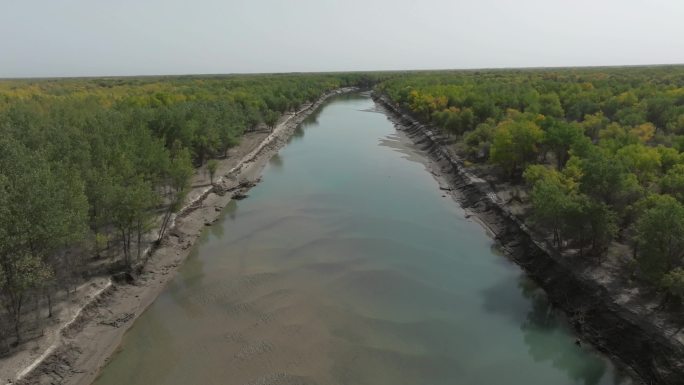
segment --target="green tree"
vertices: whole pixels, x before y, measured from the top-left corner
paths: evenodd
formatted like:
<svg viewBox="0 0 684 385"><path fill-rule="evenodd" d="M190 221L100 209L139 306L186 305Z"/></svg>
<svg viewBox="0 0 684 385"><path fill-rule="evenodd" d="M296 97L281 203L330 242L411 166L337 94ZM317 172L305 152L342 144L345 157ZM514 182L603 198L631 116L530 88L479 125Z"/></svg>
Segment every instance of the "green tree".
<svg viewBox="0 0 684 385"><path fill-rule="evenodd" d="M269 110L266 114L264 118L264 122L272 132L273 128L274 129L278 121L280 115L275 111Z"/></svg>
<svg viewBox="0 0 684 385"><path fill-rule="evenodd" d="M602 112L598 112L591 115L585 115L584 119L581 123L584 129L585 134L596 141L599 137L599 132L605 128L609 124L609 119L605 117Z"/></svg>
<svg viewBox="0 0 684 385"><path fill-rule="evenodd" d="M554 153L556 160L558 169L562 169L567 161L569 156L569 151L571 147L583 137L583 129L578 125L559 121L557 121L549 127L546 130L544 138L545 143Z"/></svg>
<svg viewBox="0 0 684 385"><path fill-rule="evenodd" d="M660 145L655 149L659 152L661 168L660 172L665 173L669 172L673 167L679 164L684 164L682 161L683 160L680 152L675 149L670 147L666 147L662 145Z"/></svg>
<svg viewBox="0 0 684 385"><path fill-rule="evenodd" d="M41 259L21 251L16 251L8 255L3 256L0 266L0 277L2 281L3 306L6 312L10 316L17 345L22 342L22 334L21 330L22 322L22 316L25 310L26 301L30 291L36 289L46 280L52 278L52 272L46 264L41 261Z"/></svg>
<svg viewBox="0 0 684 385"><path fill-rule="evenodd" d="M582 176L580 181L581 191L600 201L612 204L617 201L620 191L619 186L622 185L626 171L622 163L618 160L609 152L603 148L594 147L586 157L579 160Z"/></svg>
<svg viewBox="0 0 684 385"><path fill-rule="evenodd" d="M534 185L530 197L533 207L533 220L539 225L549 229L553 236L553 242L557 248L561 248L564 240L564 233L566 217L568 209L572 201L572 193L563 182L559 173L555 171L542 172L537 168L528 168L525 174L526 179Z"/></svg>
<svg viewBox="0 0 684 385"><path fill-rule="evenodd" d="M680 203L684 203L684 164L677 164L668 171L660 180L660 186L662 193L670 195L677 199Z"/></svg>
<svg viewBox="0 0 684 385"><path fill-rule="evenodd" d="M131 179L120 185L116 186L113 196L112 209L112 222L116 227L121 238L124 265L128 270L132 269L133 265L141 256L142 248L143 234L149 229L153 215L151 209L158 203L158 197L154 192L150 183L138 176ZM137 253L137 257L134 261L132 250L134 241L136 241Z"/></svg>
<svg viewBox="0 0 684 385"><path fill-rule="evenodd" d="M492 145L490 151L490 159L504 169L509 176L513 177L519 169L524 167L536 158L539 153L539 144L542 142L544 134L537 124L528 120L506 120L498 125L494 134Z"/></svg>
<svg viewBox="0 0 684 385"><path fill-rule="evenodd" d="M554 245L561 250L567 241L574 240L580 249L581 255L587 246L593 253L601 255L607 246L613 239L617 231L616 216L606 204L593 200L585 194L579 193L575 170L570 167L567 171L561 172L539 165L532 165L526 169L524 176L528 183L533 186L530 198L533 207L532 218L539 225L551 230Z"/></svg>
<svg viewBox="0 0 684 385"><path fill-rule="evenodd" d="M188 190L190 186L190 182L193 172L190 155L187 148L176 147L172 152L172 155L166 175L166 185L171 189L166 197L167 205L160 227L158 234L157 242L161 241L165 235L174 213L181 209L187 195Z"/></svg>
<svg viewBox="0 0 684 385"><path fill-rule="evenodd" d="M213 186L214 180L214 178L219 164L217 160L213 159L212 159L207 162L207 170L209 174L210 178L210 182Z"/></svg>
<svg viewBox="0 0 684 385"><path fill-rule="evenodd" d="M622 164L630 171L636 175L641 185L647 186L655 181L661 171L661 158L660 153L655 147L648 147L641 144L632 144L620 148L617 152L617 157Z"/></svg>
<svg viewBox="0 0 684 385"><path fill-rule="evenodd" d="M676 298L681 301L684 297L684 268L678 267L665 274L661 282L662 287L666 289L668 293Z"/></svg>
<svg viewBox="0 0 684 385"><path fill-rule="evenodd" d="M463 136L463 141L466 146L466 151L469 158L474 159L489 159L489 151L496 127L490 122L485 122L478 125L474 130L467 133Z"/></svg>
<svg viewBox="0 0 684 385"><path fill-rule="evenodd" d="M657 282L668 272L681 262L684 252L684 206L671 196L664 195L649 197L648 207L637 221L637 229L638 249L637 260L643 272L650 278Z"/></svg>
<svg viewBox="0 0 684 385"><path fill-rule="evenodd" d="M564 118L564 111L561 104L559 97L556 93L548 93L541 95L539 100L540 106L539 112L546 116L558 118Z"/></svg>
<svg viewBox="0 0 684 385"><path fill-rule="evenodd" d="M14 325L16 340L21 341L20 333L22 309L28 294L48 282L53 275L53 268L60 263L56 252L83 238L86 222L87 206L83 192L83 186L78 177L55 165L50 165L42 154L31 151L14 139L6 137L0 140L0 239L0 264L2 271L3 282L1 284L4 307L11 316Z"/></svg>
<svg viewBox="0 0 684 385"><path fill-rule="evenodd" d="M593 255L602 256L610 243L612 242L618 230L617 221L617 215L610 208L607 204L592 199L585 195L580 195L576 200L573 212L568 213L573 222L570 226L573 230L574 235L578 241L580 248L580 254L584 253L584 247L589 247Z"/></svg>
<svg viewBox="0 0 684 385"><path fill-rule="evenodd" d="M459 134L464 132L469 131L475 128L476 118L475 114L471 108L464 108L460 113L458 117L459 123Z"/></svg>

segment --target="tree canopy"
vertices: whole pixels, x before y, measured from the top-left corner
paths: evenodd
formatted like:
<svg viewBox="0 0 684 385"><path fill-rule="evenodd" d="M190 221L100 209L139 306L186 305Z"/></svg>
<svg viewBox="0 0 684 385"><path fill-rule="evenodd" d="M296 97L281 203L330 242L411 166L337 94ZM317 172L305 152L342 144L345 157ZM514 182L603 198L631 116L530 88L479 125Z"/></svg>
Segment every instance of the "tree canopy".
<svg viewBox="0 0 684 385"><path fill-rule="evenodd" d="M684 266L682 247L684 220L684 159L681 153L684 148L684 66L660 66L655 67L453 71L420 72L400 74L380 83L376 88L417 118L443 129L456 137L455 151L471 162L492 166L510 183L519 183L522 174L528 188L532 222L559 249L576 249L582 255L601 255L615 242L630 245L641 276L681 297L681 270ZM465 125L461 118L464 111L471 111Z"/></svg>
<svg viewBox="0 0 684 385"><path fill-rule="evenodd" d="M122 258L112 269L130 269L142 255L143 236L158 227L160 240L169 226L172 215L183 203L194 168L208 163L212 181L217 168L216 158L227 156L229 149L237 144L245 132L273 128L281 116L317 99L327 91L346 86L368 86L380 77L376 74L330 74L203 76L123 78L0 80L0 290L0 300L4 310L0 315L0 329L13 325L15 343L21 339L21 320L28 297L36 298L44 292L48 295L56 288L64 288L69 278L89 274L70 263L69 254L99 254L105 249L116 245ZM9 337L0 331L0 342Z"/></svg>

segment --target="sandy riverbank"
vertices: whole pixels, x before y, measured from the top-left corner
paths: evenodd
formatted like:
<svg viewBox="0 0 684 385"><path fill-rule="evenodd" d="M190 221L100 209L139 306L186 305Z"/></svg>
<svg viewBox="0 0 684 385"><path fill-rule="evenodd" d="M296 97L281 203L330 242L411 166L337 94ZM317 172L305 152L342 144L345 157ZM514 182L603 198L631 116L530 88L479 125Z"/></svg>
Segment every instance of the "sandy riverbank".
<svg viewBox="0 0 684 385"><path fill-rule="evenodd" d="M217 173L218 177L215 189L209 185L208 178L202 170L198 170L186 205L179 213L172 228L159 248L155 250L138 278L131 284L103 283L83 296L87 299L71 309L74 316L57 326L52 339L43 341L30 350L1 361L4 382L23 384L90 384L118 346L124 334L134 321L155 299L174 275L178 267L190 252L190 248L199 237L204 228L211 225L236 193L242 194L258 180L261 171L271 157L284 145L300 123L330 97L357 90L353 88L344 88L326 94L313 104L306 105L295 114L288 114L283 117L271 133L260 132L247 134L236 148L231 150L229 157L221 162Z"/></svg>
<svg viewBox="0 0 684 385"><path fill-rule="evenodd" d="M385 97L377 94L373 98L386 109L386 113L399 129L407 133L419 147L423 149L434 162L432 172L454 196L474 219L483 225L497 241L508 256L521 266L536 283L544 289L553 305L564 312L580 338L590 343L644 383L663 384L684 384L684 347L674 316L658 309L658 302L644 293L643 288L635 287L620 280L619 272L606 266L588 265L556 253L520 219L515 209L507 206L501 192L494 190L489 183L468 170L460 159L449 147L447 142L437 130L414 119Z"/></svg>

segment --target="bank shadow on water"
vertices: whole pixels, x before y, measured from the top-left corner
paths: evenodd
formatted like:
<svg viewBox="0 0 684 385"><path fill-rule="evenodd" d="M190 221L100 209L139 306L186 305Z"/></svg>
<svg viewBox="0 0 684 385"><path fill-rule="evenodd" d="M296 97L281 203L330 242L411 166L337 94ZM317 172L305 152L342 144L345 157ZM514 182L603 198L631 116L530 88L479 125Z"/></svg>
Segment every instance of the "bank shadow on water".
<svg viewBox="0 0 684 385"><path fill-rule="evenodd" d="M262 182L249 192L249 198L229 203L216 223L207 228L175 279L125 336L122 347L97 379L97 385L124 384L362 384L385 385L441 384L608 385L631 383L613 365L590 348L578 345L562 318L552 310L543 293L519 269L499 253L481 226L466 219L458 204L444 195L428 170L429 162L382 114L373 114L374 104L368 96L354 95L331 99L300 126L292 140L265 168Z"/></svg>
<svg viewBox="0 0 684 385"><path fill-rule="evenodd" d="M570 328L563 314L553 308L544 292L532 281L528 277L521 275L518 279L517 285L522 296L518 298L510 293L510 286L502 284L497 284L482 291L483 297L483 310L501 316L520 328L529 356L536 362L548 362L554 367L566 373L569 378L578 383L586 385L595 385L600 383L607 373L612 370L610 363L607 359L600 357L599 353L589 346L584 345L568 332ZM613 383L618 384L627 383L629 376L616 370ZM572 343L576 345L576 349L567 349L560 345L567 345ZM529 310L525 310L524 301L529 303ZM587 359L587 355L595 357Z"/></svg>

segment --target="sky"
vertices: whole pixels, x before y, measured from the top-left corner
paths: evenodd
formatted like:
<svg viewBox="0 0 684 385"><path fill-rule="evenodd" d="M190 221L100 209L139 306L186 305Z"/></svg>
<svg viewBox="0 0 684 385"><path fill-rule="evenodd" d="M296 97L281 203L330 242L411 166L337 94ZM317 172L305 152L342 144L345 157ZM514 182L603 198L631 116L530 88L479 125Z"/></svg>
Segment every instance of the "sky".
<svg viewBox="0 0 684 385"><path fill-rule="evenodd" d="M0 0L0 77L31 77L300 72L466 68L534 67L664 64L684 63L684 0L192 0Z"/></svg>

